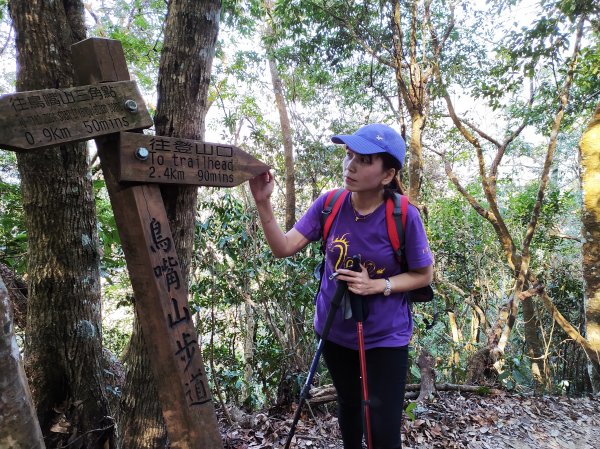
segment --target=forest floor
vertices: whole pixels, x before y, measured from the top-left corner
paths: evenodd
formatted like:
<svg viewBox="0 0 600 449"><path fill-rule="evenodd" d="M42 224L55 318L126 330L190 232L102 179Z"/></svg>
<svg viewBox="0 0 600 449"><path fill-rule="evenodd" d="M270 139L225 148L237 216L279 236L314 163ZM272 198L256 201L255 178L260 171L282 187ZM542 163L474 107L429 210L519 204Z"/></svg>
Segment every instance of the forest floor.
<svg viewBox="0 0 600 449"><path fill-rule="evenodd" d="M463 449L600 449L600 397L571 398L567 397L503 395L487 396L454 392L439 392L436 398L416 408L414 420L404 416L402 437L404 449ZM292 420L292 414L268 413L245 414L236 409L230 414L237 424L230 425L221 420L225 449L283 449ZM335 416L335 403L326 406L313 407L311 413L307 410L298 424L291 448L314 449L342 449L338 425Z"/></svg>

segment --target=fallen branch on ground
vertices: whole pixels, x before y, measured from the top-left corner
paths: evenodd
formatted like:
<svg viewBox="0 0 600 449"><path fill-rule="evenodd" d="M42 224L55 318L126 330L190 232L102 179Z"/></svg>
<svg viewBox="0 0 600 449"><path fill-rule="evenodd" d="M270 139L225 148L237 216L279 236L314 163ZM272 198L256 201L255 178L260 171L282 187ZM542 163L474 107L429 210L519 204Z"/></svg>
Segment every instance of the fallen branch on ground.
<svg viewBox="0 0 600 449"><path fill-rule="evenodd" d="M434 385L437 391L455 391L468 392L483 395L501 395L505 393L503 390L496 389L484 386L472 385L466 385L443 383ZM319 387L313 388L310 391L310 397L307 402L312 405L317 405L335 401L337 398L335 388L330 384ZM413 399L417 398L420 390L420 384L406 384L406 399Z"/></svg>

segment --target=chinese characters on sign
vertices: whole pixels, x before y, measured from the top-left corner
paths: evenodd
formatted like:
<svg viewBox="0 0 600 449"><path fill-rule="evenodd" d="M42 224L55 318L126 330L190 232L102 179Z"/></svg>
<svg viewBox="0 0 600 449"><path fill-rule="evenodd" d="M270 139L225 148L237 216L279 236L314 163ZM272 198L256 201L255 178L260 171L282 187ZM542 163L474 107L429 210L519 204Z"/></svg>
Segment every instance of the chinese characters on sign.
<svg viewBox="0 0 600 449"><path fill-rule="evenodd" d="M148 177L152 179L165 178L178 181L185 181L186 175L191 173L199 182L222 184L234 184L234 163L232 147L228 146L184 140L176 140L160 137L152 137L149 143L150 157L148 172Z"/></svg>
<svg viewBox="0 0 600 449"><path fill-rule="evenodd" d="M166 237L162 231L162 223L153 217L148 225L151 239L150 250L156 255L154 259L158 262L153 268L155 278L164 285L171 299L169 306L168 320L170 331L174 334L176 347L174 354L180 361L179 367L185 387L185 393L189 406L203 405L211 400L204 371L200 357L200 350L196 339L190 312L187 306L186 296L187 290L182 287L180 268L171 237Z"/></svg>
<svg viewBox="0 0 600 449"><path fill-rule="evenodd" d="M67 90L63 90L59 89L55 90L42 91L38 94L23 93L12 96L9 101L15 112L34 111L41 109L50 108L54 106L69 105L77 104L82 107L84 103L94 100L115 99L117 95L113 87L109 85L104 86L89 86ZM70 118L63 113L58 116ZM48 117L51 121L53 117Z"/></svg>
<svg viewBox="0 0 600 449"><path fill-rule="evenodd" d="M9 94L0 97L0 146L18 150L25 149L42 148L91 138L124 130L149 127L152 122L143 100L134 81L119 82L60 89L50 89Z"/></svg>
<svg viewBox="0 0 600 449"><path fill-rule="evenodd" d="M120 181L131 181L161 184L167 183L225 187L232 187L267 171L269 167L241 149L231 145L160 136L154 136L125 132L120 134Z"/></svg>

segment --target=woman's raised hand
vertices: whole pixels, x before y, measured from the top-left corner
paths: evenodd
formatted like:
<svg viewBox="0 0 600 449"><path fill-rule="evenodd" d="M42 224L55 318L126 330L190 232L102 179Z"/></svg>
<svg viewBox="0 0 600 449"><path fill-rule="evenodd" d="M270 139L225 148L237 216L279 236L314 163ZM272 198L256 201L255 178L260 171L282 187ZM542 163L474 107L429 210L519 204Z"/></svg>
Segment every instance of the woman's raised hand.
<svg viewBox="0 0 600 449"><path fill-rule="evenodd" d="M274 175L269 171L267 171L253 178L249 181L251 192L253 196L256 204L261 203L266 201L270 199L272 193L274 188Z"/></svg>

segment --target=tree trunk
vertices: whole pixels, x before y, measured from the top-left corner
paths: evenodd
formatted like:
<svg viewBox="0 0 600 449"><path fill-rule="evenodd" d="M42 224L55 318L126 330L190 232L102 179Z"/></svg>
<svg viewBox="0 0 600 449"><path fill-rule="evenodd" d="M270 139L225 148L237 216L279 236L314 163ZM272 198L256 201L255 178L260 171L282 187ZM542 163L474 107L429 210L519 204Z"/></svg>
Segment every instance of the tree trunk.
<svg viewBox="0 0 600 449"><path fill-rule="evenodd" d="M163 47L161 55L158 83L158 99L155 120L156 135L178 137L204 141L205 125L205 117L209 107L208 92L216 41L218 34L221 4L219 0L202 1L192 0L170 0ZM185 186L163 185L161 190L171 227L182 272L187 283L194 241L197 186Z"/></svg>
<svg viewBox="0 0 600 449"><path fill-rule="evenodd" d="M296 221L295 216L296 203L295 188L295 172L293 152L292 133L281 79L278 71L276 62L273 56L269 54L268 59L272 83L280 121L281 130L283 141L285 168L285 232L289 231L294 225Z"/></svg>
<svg viewBox="0 0 600 449"><path fill-rule="evenodd" d="M422 134L426 120L425 116L416 110L410 109L411 115L411 133L409 145L410 153L409 170L408 195L411 201L415 204L420 204L421 189L423 176Z"/></svg>
<svg viewBox="0 0 600 449"><path fill-rule="evenodd" d="M29 244L28 275L29 290L26 341L26 365L41 427L49 446L77 442L88 449L112 446L113 424L105 395L102 375L101 316L98 243L94 200L85 144L73 144L17 155ZM86 37L82 2L77 0L64 1L34 0L28 2L10 0L9 7L16 33L17 61L17 91L73 86L73 77L70 62L70 45Z"/></svg>
<svg viewBox="0 0 600 449"><path fill-rule="evenodd" d="M0 448L41 449L45 448L43 437L37 418L23 366L14 331L14 324L8 292L0 276L0 364L2 368L0 372Z"/></svg>
<svg viewBox="0 0 600 449"><path fill-rule="evenodd" d="M454 347L452 356L450 362L454 367L458 367L460 364L460 358L459 345L463 342L463 337L458 326L454 312L448 310L448 320L450 325L453 343Z"/></svg>
<svg viewBox="0 0 600 449"><path fill-rule="evenodd" d="M286 232L292 229L296 221L295 213L296 209L295 172L293 149L293 139L288 110L285 99L284 86L277 66L277 62L273 53L275 47L267 41L276 39L275 33L268 21L265 23L264 40L275 99L280 121L281 132L283 143L285 170L285 219L284 228ZM288 316L285 327L288 342L287 347L293 351L288 368L295 372L305 368L302 355L301 334L301 325L303 318L299 310L293 307L287 307L286 315ZM283 393L288 391L285 381L291 377L284 376L278 389L279 405L287 403L287 394ZM265 0L264 5L270 17L273 6L273 0ZM294 275L289 266L286 270L286 278L288 279Z"/></svg>
<svg viewBox="0 0 600 449"><path fill-rule="evenodd" d="M436 392L435 377L436 379L435 366L435 358L430 354L428 350L423 348L421 351L417 360L417 365L419 368L421 377L420 388L420 392L417 401L421 402L429 400Z"/></svg>
<svg viewBox="0 0 600 449"><path fill-rule="evenodd" d="M408 52L404 51L404 42L405 38L401 22L402 14L400 0L393 0L391 21L393 37L393 62L398 89L399 101L403 100L411 119L411 130L410 141L407 146L409 167L408 171L409 179L408 197L415 204L420 204L421 189L423 170L422 143L422 133L427 119L426 112L429 107L429 98L427 94L427 86L431 77L431 72L423 70L419 62L417 37L419 32L418 26L424 22L418 16L417 1L411 3L410 14L411 19L408 43Z"/></svg>
<svg viewBox="0 0 600 449"><path fill-rule="evenodd" d="M170 0L166 22L164 43L161 55L158 83L158 100L155 121L156 134L162 136L172 136L198 140L204 140L205 117L208 107L208 90L219 25L221 2L217 0L199 2L195 0ZM153 378L141 335L131 341L125 362L137 371L128 375L127 389L132 409L128 410L134 417L123 423L122 435L130 435L128 448L132 447L153 449L163 447L166 441L163 421L155 387L148 391L147 379ZM194 241L197 186L161 186L161 192L167 213L184 281L187 285ZM142 436L133 442L140 422L145 422L144 427L152 430L147 438ZM146 395L148 400L140 401L133 398Z"/></svg>
<svg viewBox="0 0 600 449"><path fill-rule="evenodd" d="M125 355L127 370L125 385L123 391L119 417L120 442L119 447L123 449L157 449L167 447L168 440L163 420L156 387L152 380L153 376L149 358L144 344L141 327L138 320L134 320L134 327L130 342Z"/></svg>
<svg viewBox="0 0 600 449"><path fill-rule="evenodd" d="M534 381L537 387L548 387L550 382L545 355L543 344L538 333L539 323L533 302L533 297L522 301L522 309L524 329L525 340L527 348L527 355L530 360L531 371L533 376Z"/></svg>
<svg viewBox="0 0 600 449"><path fill-rule="evenodd" d="M296 221L295 216L296 205L295 182L295 171L293 151L293 144L292 131L289 118L282 81L277 66L277 62L273 53L273 46L266 44L267 55L272 84L276 103L279 116L284 150L285 170L285 232L289 231L294 225ZM268 39L275 39L275 32L267 22L265 34ZM273 7L273 0L265 0L264 3L269 16Z"/></svg>
<svg viewBox="0 0 600 449"><path fill-rule="evenodd" d="M600 175L600 104L598 104L593 118L583 136L579 145L581 164L581 180L583 199L582 221L583 249L583 274L585 286L585 322L587 339L591 347L596 353L600 353L600 183L597 179ZM597 361L591 360L588 366L589 374L594 394L600 393L600 365Z"/></svg>
<svg viewBox="0 0 600 449"><path fill-rule="evenodd" d="M251 396L252 392L251 386L254 373L254 360L255 348L254 337L256 330L256 322L255 313L253 307L245 302L241 306L241 311L240 316L243 342L244 380L242 387L242 397L244 401Z"/></svg>

